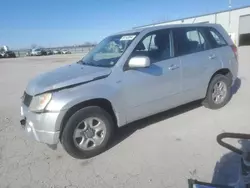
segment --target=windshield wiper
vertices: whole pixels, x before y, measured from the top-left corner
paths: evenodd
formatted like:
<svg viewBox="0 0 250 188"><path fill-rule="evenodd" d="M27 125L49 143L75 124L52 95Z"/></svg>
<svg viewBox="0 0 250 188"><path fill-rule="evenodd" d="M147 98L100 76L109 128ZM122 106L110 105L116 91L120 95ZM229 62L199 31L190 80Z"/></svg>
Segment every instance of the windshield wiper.
<svg viewBox="0 0 250 188"><path fill-rule="evenodd" d="M88 63L82 60L80 60L76 63L79 64L87 65L94 66L92 63Z"/></svg>
<svg viewBox="0 0 250 188"><path fill-rule="evenodd" d="M104 66L100 64L97 64L93 62L88 62L81 60L80 60L76 63L89 66L100 67L110 67L108 66Z"/></svg>
<svg viewBox="0 0 250 188"><path fill-rule="evenodd" d="M79 64L82 64L83 62L83 60L80 60L75 63Z"/></svg>

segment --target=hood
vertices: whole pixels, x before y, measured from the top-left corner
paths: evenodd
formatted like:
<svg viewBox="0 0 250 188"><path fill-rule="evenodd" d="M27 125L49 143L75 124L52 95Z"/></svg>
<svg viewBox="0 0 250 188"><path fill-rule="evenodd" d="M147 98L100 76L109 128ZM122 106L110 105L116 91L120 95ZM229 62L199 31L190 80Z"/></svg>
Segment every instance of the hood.
<svg viewBox="0 0 250 188"><path fill-rule="evenodd" d="M46 73L40 75L30 81L26 89L26 92L31 95L35 95L49 91L54 90L58 90L62 89L66 87L72 87L76 85L78 85L108 76L111 72L110 68L97 67L84 65L75 63L77 64L75 64L67 65Z"/></svg>

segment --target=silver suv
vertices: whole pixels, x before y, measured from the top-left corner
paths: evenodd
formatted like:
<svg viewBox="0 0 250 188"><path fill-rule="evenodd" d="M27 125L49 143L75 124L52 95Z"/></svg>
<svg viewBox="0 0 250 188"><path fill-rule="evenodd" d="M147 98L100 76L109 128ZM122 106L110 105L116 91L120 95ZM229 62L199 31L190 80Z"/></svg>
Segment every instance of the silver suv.
<svg viewBox="0 0 250 188"><path fill-rule="evenodd" d="M87 158L97 155L106 149L114 134L115 127L120 127L136 120L161 112L195 100L202 99L204 105L209 108L214 109L220 108L227 104L231 96L231 87L236 79L238 70L237 49L222 26L214 24L190 24L188 25L173 25L152 27L123 32L107 37L79 62L64 66L55 70L41 75L30 81L24 93L21 108L22 119L21 124L27 134L36 140L51 145L55 145L60 141L67 152L75 158Z"/></svg>

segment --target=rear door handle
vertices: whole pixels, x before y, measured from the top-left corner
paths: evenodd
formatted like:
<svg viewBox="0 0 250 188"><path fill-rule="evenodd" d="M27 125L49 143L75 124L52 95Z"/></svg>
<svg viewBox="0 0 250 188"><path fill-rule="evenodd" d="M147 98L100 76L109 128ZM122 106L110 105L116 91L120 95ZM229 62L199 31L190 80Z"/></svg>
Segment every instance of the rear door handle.
<svg viewBox="0 0 250 188"><path fill-rule="evenodd" d="M216 56L217 55L213 54L208 57L210 60L217 58L216 57Z"/></svg>
<svg viewBox="0 0 250 188"><path fill-rule="evenodd" d="M174 70L179 68L179 66L172 64L173 65L169 66L169 70Z"/></svg>

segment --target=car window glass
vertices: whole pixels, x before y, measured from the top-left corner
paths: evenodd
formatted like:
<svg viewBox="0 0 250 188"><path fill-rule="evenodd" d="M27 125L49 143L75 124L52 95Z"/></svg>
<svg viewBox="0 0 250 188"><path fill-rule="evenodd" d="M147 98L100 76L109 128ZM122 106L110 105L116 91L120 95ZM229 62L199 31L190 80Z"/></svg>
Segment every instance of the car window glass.
<svg viewBox="0 0 250 188"><path fill-rule="evenodd" d="M174 40L175 52L175 56L184 55L203 51L207 49L207 43L201 32L199 31L195 28L179 28L173 30Z"/></svg>
<svg viewBox="0 0 250 188"><path fill-rule="evenodd" d="M115 65L126 50L129 46L134 40L137 37L138 33L129 33L127 34L123 34L115 35L107 37L103 40L81 60L78 62L86 65L90 66L107 67L111 67Z"/></svg>
<svg viewBox="0 0 250 188"><path fill-rule="evenodd" d="M107 44L99 53L97 53L93 56L93 60L96 61L100 61L98 60L105 59L116 58L120 56L121 56L122 50L121 52L122 46L121 48L121 43L119 43L115 41L112 41L108 43Z"/></svg>
<svg viewBox="0 0 250 188"><path fill-rule="evenodd" d="M153 36L149 36L147 37L143 40L143 44L145 48L144 51L148 51L150 47L151 37Z"/></svg>
<svg viewBox="0 0 250 188"><path fill-rule="evenodd" d="M199 37L199 36L196 30L190 30L192 31L188 31L186 32L187 38L191 41L196 41L198 44L200 42Z"/></svg>
<svg viewBox="0 0 250 188"><path fill-rule="evenodd" d="M151 51L156 50L158 49L157 45L155 43L155 39L156 35L151 35L151 39L150 48L149 48ZM170 36L165 36L168 37Z"/></svg>
<svg viewBox="0 0 250 188"><path fill-rule="evenodd" d="M205 40L203 36L200 32L198 32L200 41L200 43L205 45Z"/></svg>
<svg viewBox="0 0 250 188"><path fill-rule="evenodd" d="M216 43L216 47L225 46L226 44L225 40L222 38L222 37L217 31L210 29L210 33L215 41Z"/></svg>
<svg viewBox="0 0 250 188"><path fill-rule="evenodd" d="M142 39L137 45L132 53L132 57L139 56L146 56L150 58L150 60L152 63L168 59L170 58L170 34L169 30L161 30L152 33Z"/></svg>

